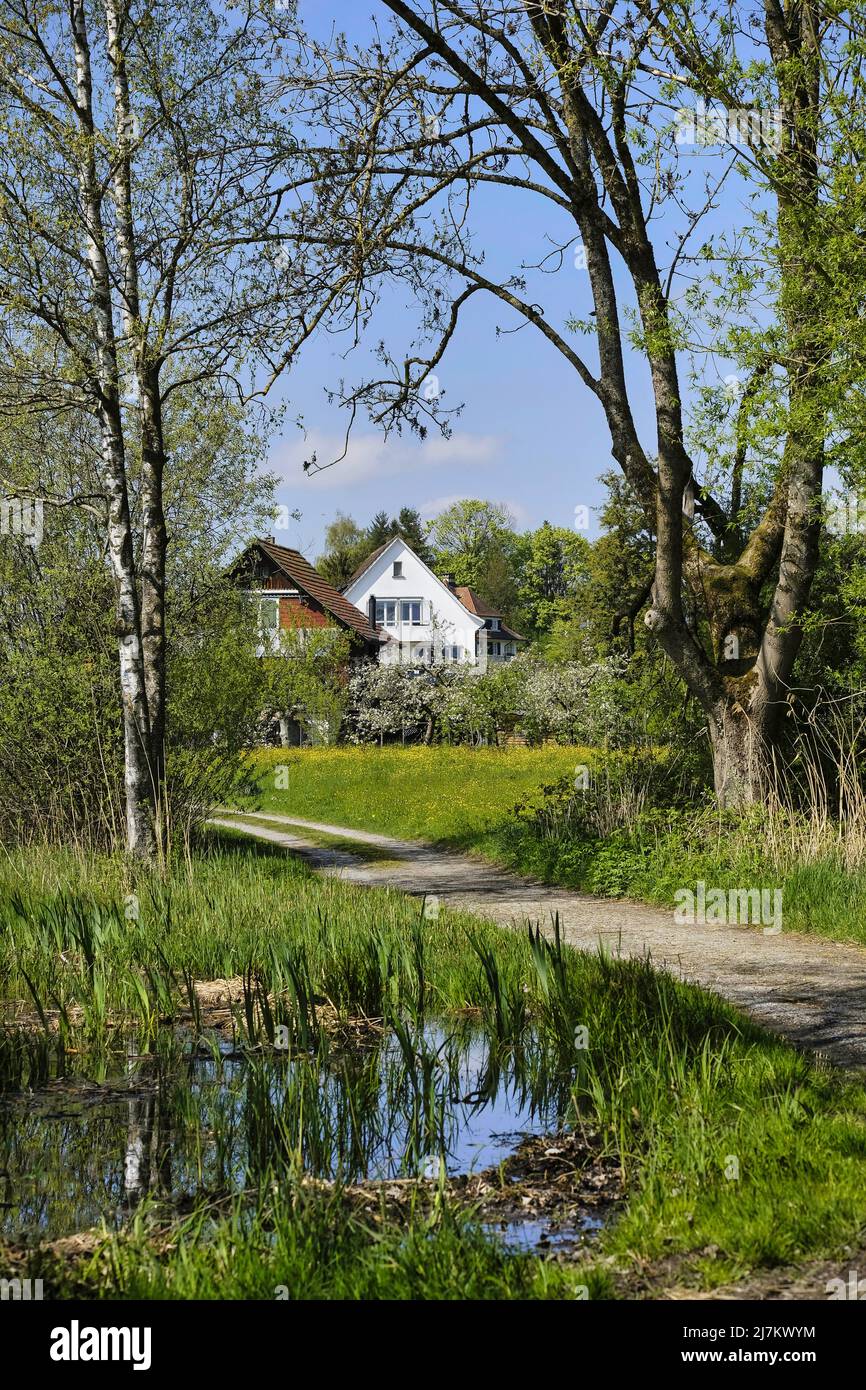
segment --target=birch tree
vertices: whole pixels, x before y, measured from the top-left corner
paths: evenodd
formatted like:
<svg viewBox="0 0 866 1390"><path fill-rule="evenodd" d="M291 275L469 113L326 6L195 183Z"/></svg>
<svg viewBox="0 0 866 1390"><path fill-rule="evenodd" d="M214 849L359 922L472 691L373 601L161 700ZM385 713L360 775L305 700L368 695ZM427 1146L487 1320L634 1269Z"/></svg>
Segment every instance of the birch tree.
<svg viewBox="0 0 866 1390"><path fill-rule="evenodd" d="M152 855L163 840L166 742L166 558L169 541L164 504L165 471L173 465L166 448L165 411L206 382L242 402L274 381L274 355L285 365L307 306L298 303L287 264L261 256L290 189L273 180L274 141L262 97L263 75L276 60L272 21L250 2L223 9L202 0L147 4L139 0L4 0L0 7L0 110L5 136L0 159L0 331L8 368L0 385L0 411L84 412L96 425L102 443L99 478L83 487L77 479L66 495L44 495L45 503L90 505L104 518L106 551L115 580L115 619L124 725L127 847L133 854Z"/></svg>

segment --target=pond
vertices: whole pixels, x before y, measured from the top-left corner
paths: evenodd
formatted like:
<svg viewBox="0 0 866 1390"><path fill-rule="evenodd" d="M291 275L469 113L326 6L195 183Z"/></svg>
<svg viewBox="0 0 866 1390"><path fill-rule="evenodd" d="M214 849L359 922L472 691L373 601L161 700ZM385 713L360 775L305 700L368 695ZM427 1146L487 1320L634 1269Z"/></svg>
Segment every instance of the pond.
<svg viewBox="0 0 866 1390"><path fill-rule="evenodd" d="M529 1047L503 1064L477 1025L400 1024L348 1046L321 1041L314 1052L246 1049L212 1037L207 1044L173 1034L143 1054L132 1040L124 1053L92 1059L55 1052L48 1068L43 1057L28 1083L6 1091L0 1101L0 1233L13 1240L55 1239L101 1224L119 1227L148 1195L181 1212L202 1197L212 1198L256 1187L290 1173L345 1184L413 1178L449 1180L499 1166L527 1136L557 1132L566 1124L571 1102L570 1077L551 1077ZM493 1226L512 1247L556 1242L543 1221L508 1219Z"/></svg>

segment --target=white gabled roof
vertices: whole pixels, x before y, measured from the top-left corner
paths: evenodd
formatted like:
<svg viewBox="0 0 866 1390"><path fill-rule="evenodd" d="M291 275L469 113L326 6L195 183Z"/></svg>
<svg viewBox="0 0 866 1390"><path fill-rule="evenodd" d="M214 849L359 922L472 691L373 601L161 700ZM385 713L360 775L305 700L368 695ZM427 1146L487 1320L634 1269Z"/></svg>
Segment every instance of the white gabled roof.
<svg viewBox="0 0 866 1390"><path fill-rule="evenodd" d="M464 610L467 616L479 630L485 626L485 620L470 610L456 592L442 581L401 536L395 536L388 542L376 549L371 554L356 571L349 583L344 587L343 592L347 597L369 570L373 564L386 556L390 550L396 547L410 554L440 588Z"/></svg>

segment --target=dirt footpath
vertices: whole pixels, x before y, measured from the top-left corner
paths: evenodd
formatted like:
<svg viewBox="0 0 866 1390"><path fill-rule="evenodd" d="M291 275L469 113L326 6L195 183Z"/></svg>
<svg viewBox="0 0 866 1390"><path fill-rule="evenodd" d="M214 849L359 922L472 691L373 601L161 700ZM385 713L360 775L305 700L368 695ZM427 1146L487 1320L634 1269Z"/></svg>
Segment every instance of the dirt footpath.
<svg viewBox="0 0 866 1390"><path fill-rule="evenodd" d="M603 945L611 954L649 956L678 976L717 991L765 1027L841 1066L866 1066L866 948L799 934L766 935L759 927L678 926L671 910L586 895L523 878L482 860L376 834L273 814L225 813L211 824L248 833L300 855L316 868L350 882L436 898L444 905L491 918L501 924L550 923L558 913L565 940L588 951ZM359 855L318 846L303 837L304 829L358 843ZM388 853L388 860L364 862L363 846Z"/></svg>

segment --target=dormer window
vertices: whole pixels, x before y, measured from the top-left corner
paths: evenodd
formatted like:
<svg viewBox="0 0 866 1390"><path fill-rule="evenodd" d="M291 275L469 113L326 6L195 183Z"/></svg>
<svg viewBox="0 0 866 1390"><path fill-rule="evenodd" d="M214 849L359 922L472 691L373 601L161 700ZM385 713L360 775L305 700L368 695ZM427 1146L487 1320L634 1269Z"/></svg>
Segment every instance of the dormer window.
<svg viewBox="0 0 866 1390"><path fill-rule="evenodd" d="M491 619L491 631L499 631L501 626L501 621L499 617L495 617Z"/></svg>
<svg viewBox="0 0 866 1390"><path fill-rule="evenodd" d="M392 578L399 579L403 578L403 565L402 561L393 561L393 567Z"/></svg>

